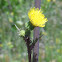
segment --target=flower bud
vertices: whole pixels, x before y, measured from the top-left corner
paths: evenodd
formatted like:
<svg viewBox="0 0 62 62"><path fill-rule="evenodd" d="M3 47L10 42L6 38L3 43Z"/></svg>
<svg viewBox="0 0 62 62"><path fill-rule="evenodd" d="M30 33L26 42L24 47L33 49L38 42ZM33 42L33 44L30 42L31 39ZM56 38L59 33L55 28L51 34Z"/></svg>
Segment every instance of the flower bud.
<svg viewBox="0 0 62 62"><path fill-rule="evenodd" d="M21 30L19 33L20 36L25 36L25 30Z"/></svg>

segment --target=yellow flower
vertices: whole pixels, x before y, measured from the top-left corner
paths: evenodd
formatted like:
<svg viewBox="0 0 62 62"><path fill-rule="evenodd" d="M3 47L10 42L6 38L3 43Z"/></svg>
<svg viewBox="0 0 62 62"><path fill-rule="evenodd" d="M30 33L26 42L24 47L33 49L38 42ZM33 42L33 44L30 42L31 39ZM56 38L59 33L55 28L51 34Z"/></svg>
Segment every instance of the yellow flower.
<svg viewBox="0 0 62 62"><path fill-rule="evenodd" d="M45 27L45 23L48 21L46 17L45 19L44 13L43 15L41 9L39 11L39 9L34 7L33 9L32 7L28 13L29 18L31 23L35 26L40 27Z"/></svg>
<svg viewBox="0 0 62 62"><path fill-rule="evenodd" d="M50 2L52 0L47 0L47 2Z"/></svg>

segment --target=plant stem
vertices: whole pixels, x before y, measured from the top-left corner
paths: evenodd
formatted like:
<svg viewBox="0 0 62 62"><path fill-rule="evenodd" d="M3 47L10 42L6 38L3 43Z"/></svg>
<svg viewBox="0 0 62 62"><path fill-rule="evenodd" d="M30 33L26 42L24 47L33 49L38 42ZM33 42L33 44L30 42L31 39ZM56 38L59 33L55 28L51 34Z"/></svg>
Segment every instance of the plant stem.
<svg viewBox="0 0 62 62"><path fill-rule="evenodd" d="M35 44L33 51L33 62L38 62L39 50L39 39ZM37 38L39 38L39 32L40 34L39 29L39 27L35 27L34 30L34 40ZM35 7L40 9L41 0L35 0Z"/></svg>
<svg viewBox="0 0 62 62"><path fill-rule="evenodd" d="M38 39L36 43L35 44L34 48L33 49L33 62L38 62L39 50L39 39ZM39 27L35 27L34 32L34 40L37 38L39 38L39 32Z"/></svg>
<svg viewBox="0 0 62 62"><path fill-rule="evenodd" d="M29 46L28 48L28 56L29 62L31 62L31 51Z"/></svg>
<svg viewBox="0 0 62 62"><path fill-rule="evenodd" d="M27 47L28 54L28 58L29 62L31 62L31 49L30 42L31 44L30 35L30 30L26 30L26 34L24 39L26 43Z"/></svg>

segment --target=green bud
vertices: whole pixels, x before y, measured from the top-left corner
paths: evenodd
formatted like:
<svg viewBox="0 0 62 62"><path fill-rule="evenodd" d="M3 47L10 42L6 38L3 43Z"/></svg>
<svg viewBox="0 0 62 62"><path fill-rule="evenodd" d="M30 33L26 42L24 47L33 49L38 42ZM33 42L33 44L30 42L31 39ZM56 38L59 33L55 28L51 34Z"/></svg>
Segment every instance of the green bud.
<svg viewBox="0 0 62 62"><path fill-rule="evenodd" d="M20 36L25 36L25 30L21 30L19 33Z"/></svg>

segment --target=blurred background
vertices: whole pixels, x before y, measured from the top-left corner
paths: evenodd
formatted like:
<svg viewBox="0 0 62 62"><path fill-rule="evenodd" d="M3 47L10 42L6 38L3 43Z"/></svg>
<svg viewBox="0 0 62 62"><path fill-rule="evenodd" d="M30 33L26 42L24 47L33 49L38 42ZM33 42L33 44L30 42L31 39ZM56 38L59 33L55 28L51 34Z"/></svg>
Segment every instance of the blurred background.
<svg viewBox="0 0 62 62"><path fill-rule="evenodd" d="M0 0L0 62L28 62L28 58L26 45L22 38L20 37L19 37L17 29L14 27L13 23L17 25L20 29L25 29L25 23L29 21L28 14L29 9L35 5L34 0ZM43 36L40 41L39 46L40 50L39 48L39 62L62 62L62 0L41 0L41 8L43 12L45 15L46 18L47 16L48 22L47 21L46 25L44 28L40 28L40 32L42 32ZM33 31L31 37L32 39L33 37Z"/></svg>

